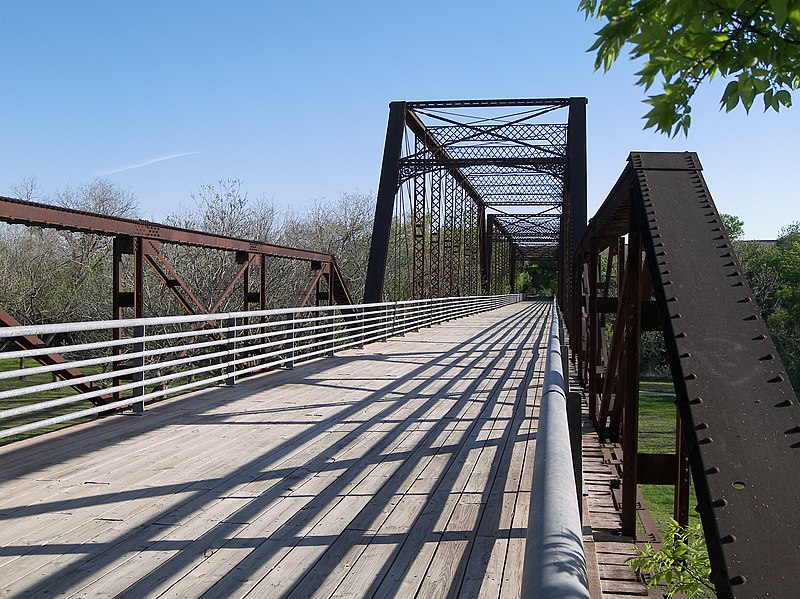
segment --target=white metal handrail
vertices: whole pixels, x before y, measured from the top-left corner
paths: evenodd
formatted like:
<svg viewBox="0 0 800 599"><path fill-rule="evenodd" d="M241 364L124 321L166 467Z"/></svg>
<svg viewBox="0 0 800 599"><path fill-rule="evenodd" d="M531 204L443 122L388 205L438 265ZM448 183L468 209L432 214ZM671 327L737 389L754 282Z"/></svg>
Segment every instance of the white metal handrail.
<svg viewBox="0 0 800 599"><path fill-rule="evenodd" d="M0 439L96 414L127 408L141 411L147 403L163 397L221 383L232 385L241 376L317 358L465 316L501 307L522 300L522 295L456 297L356 305L312 307L168 317L79 322L0 328L0 341L18 337L55 335L60 344L51 347L0 352L0 364L19 359L21 367L0 370L0 409L0 432ZM21 417L91 400L101 400L102 404L23 423L17 422ZM25 364L25 360L58 354L64 362L32 366ZM83 368L96 370L71 379L57 379L59 373ZM77 393L74 387L80 384L91 388ZM52 381L36 380L51 375ZM122 338L112 339L114 330ZM42 399L42 394L57 395Z"/></svg>

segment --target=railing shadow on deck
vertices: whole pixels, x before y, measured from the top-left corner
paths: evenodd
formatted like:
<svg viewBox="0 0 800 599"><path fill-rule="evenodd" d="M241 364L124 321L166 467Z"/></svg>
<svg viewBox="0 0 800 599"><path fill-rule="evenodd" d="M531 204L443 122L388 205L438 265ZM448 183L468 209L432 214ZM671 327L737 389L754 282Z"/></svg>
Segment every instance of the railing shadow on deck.
<svg viewBox="0 0 800 599"><path fill-rule="evenodd" d="M253 547L254 551L244 558L213 587L209 592L233 591L252 572L293 539L291 529L300 527L328 504L368 463L363 459L335 464L335 469L345 469L328 487L270 537L288 537L281 541L272 541L268 538L243 539L231 536L237 525L222 522L192 543L175 544L154 539L154 524L169 513L199 509L228 488L247 480L257 480L260 475L267 474L273 479L280 471L269 471L269 464L279 461L293 448L307 439L324 432L332 425L353 415L371 402L381 401L410 378L437 367L442 370L453 366L444 363L457 354L466 352L472 344L489 338L502 330L529 317L530 309L496 323L442 355L434 363L426 362L401 381L394 381L331 417L321 421L299 436L288 439L279 446L257 457L223 478L195 481L182 485L170 485L138 491L125 491L92 498L90 502L127 500L142 496L172 494L203 482L202 487L168 511L150 518L150 523L139 527L134 534L91 548L83 559L49 576L29 590L29 594L44 593L67 581L73 583L84 579L92 572L109 565L129 551L131 542L152 550L181 549L177 553L138 580L124 592L142 597L171 573L186 568L206 548L226 545ZM303 469L320 472L334 469L329 461L358 433L372 424L381 422L403 403L404 397L415 396L427 385L427 379L423 379L402 397L392 398L386 408L360 425L304 465L289 470ZM257 380L249 380L232 389L216 389L204 392L203 406L207 409L222 406L232 400L230 396L243 397L265 382L276 385L293 374L278 372ZM468 375L485 358L498 349L497 343L491 342L470 356L469 361L441 392L425 401L414 413L400 422L415 423L448 389ZM278 499L285 490L282 485L276 485L242 508L232 520L238 522L259 512ZM77 458L88 450L79 443L82 437L115 426L110 422L101 422L83 430L59 434L71 440L72 447L60 455L61 459ZM359 358L334 357L302 365L304 378L311 379L331 368ZM387 488L379 492L357 518L373 518L397 489ZM418 458L449 450L448 469L466 445L462 442L451 446L425 449ZM169 407L176 410L175 419L197 407L197 397L172 401ZM37 508L54 510L73 509L82 505L80 501L50 502ZM3 510L2 518L13 518L36 512L26 505ZM398 425L377 444L386 448L407 429ZM219 422L231 416L202 414L195 417L198 424ZM395 589L400 580L383 581L388 570L375 578L374 585L384 584L383 590ZM431 532L442 506L423 512ZM479 382L477 377L451 410L461 407ZM446 418L424 437L428 444L446 425ZM495 456L493 467L499 477L508 474L502 467L502 456ZM3 553L10 556L15 549L36 554L36 547L6 547ZM137 420L137 430L146 431L149 423L147 417ZM391 459L409 460L419 448ZM469 431L474 437L467 443L476 444L477 428L474 423ZM19 450L21 455L35 449L35 443ZM312 578L324 577L328 573L311 570ZM504 430L503 437L520 434L518 430ZM463 570L469 557L467 551L458 567ZM532 375L530 362L523 381L528 382ZM378 536L367 536L370 542L387 542ZM339 543L365 541L365 538L350 538ZM498 400L495 395L483 409L488 409ZM489 369L498 362L499 356L483 368ZM126 431L118 431L116 441L123 439ZM508 350L512 342L506 342L499 349ZM517 402L524 391L524 384L518 391ZM481 442L482 447L496 442ZM521 420L512 418L518 427ZM500 527L498 521L489 528ZM436 491L446 494L446 489Z"/></svg>
<svg viewBox="0 0 800 599"><path fill-rule="evenodd" d="M149 404L149 410L157 407L162 414L166 409L177 412L176 418L181 418L186 414L197 413L197 407L192 403L202 401L205 409L217 406L212 403L216 397L220 405L235 401L253 393L252 387L242 387L242 381L262 381L256 385L263 385L265 380L269 386L279 386L289 379L297 380L294 371L281 368L262 371L254 376L243 379L235 386L204 387L155 404ZM63 447L77 435L83 435L84 427L91 426L95 436L109 434L115 442L124 439L126 434L135 434L151 430L151 421L145 418L143 422L138 422L127 432L123 426L114 432L114 427L119 425L120 418L129 418L131 414L110 414L104 418L74 427L53 432L25 442L25 446L18 449L5 446L4 470L0 470L0 480L19 475L26 472L6 471L7 465L18 451L24 451L26 455L31 455L30 443L37 447L40 442L48 443L57 442ZM303 372L308 378L323 372L342 363L334 360L348 359L352 361L360 359L359 357L343 358L337 355L332 361L330 356L303 362ZM60 461L80 455L82 451L91 451L91 446L68 449L58 457ZM382 359L391 360L391 357L365 352L373 359ZM505 320L496 322L493 327L501 327L505 324ZM455 347L447 356L455 355L459 350ZM462 345L467 346L473 339L466 339ZM419 365L429 365L428 361L421 361ZM399 337L392 337L396 342Z"/></svg>

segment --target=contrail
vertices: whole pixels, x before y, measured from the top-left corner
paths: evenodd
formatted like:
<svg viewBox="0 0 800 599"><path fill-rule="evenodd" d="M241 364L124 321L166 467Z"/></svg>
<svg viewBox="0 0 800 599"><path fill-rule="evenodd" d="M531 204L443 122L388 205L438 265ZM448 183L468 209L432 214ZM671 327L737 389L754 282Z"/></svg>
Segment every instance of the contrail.
<svg viewBox="0 0 800 599"><path fill-rule="evenodd" d="M147 166L151 164L200 153L196 151L176 153L144 160L124 166L98 171L97 176L103 176L115 174Z"/></svg>

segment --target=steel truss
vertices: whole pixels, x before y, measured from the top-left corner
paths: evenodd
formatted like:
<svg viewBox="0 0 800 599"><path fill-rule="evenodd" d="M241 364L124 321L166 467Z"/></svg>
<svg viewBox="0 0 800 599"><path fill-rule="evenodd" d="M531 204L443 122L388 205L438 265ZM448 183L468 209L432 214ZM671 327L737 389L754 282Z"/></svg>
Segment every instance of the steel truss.
<svg viewBox="0 0 800 599"><path fill-rule="evenodd" d="M555 259L559 244L564 243L562 278L571 271L574 246L586 226L585 98L559 99L483 100L429 102L396 102L391 104L364 301L383 300L383 282L387 259L389 229L402 217L392 209L406 201L411 223L394 225L408 235L412 258L410 294L413 299L451 295L515 291L516 276L527 260ZM576 290L572 284L559 285L561 309L573 313Z"/></svg>
<svg viewBox="0 0 800 599"><path fill-rule="evenodd" d="M622 512L622 535L637 537L637 512L646 530L644 540L653 541L654 524L644 508L638 484L674 484L674 518L682 524L688 523L691 472L712 566L712 580L720 598L784 596L795 587L795 574L800 566L800 509L800 414L794 394L702 176L700 163L694 153L634 153L614 189L591 222L579 245L581 313L570 325L572 350L577 357L577 367L588 394L589 413L601 435L614 443L609 457L621 472L622 488L611 490ZM654 454L639 452L639 396L640 340L643 331L659 331L663 336L674 384L677 409L674 453Z"/></svg>
<svg viewBox="0 0 800 599"><path fill-rule="evenodd" d="M4 197L0 197L0 222L59 229L113 238L112 293L112 318L121 319L129 315L135 318L146 317L144 303L145 268L150 268L188 315L215 314L237 288L241 290L242 310L265 310L268 284L265 267L269 257L305 262L310 266L309 283L296 302L297 306L312 305L352 304L350 295L333 256L329 254L167 226L158 223L103 215ZM221 294L209 305L204 305L162 251L161 245L165 243L197 247L230 252L237 266L233 276L229 281L220 281ZM14 338L14 343L23 349L42 348L47 346L40 338ZM13 316L0 309L0 326L19 326ZM81 374L68 368L54 373L64 380L79 378ZM58 356L54 354L36 357L44 365L57 364ZM108 403L118 398L102 396L92 399L98 404ZM119 340L124 332L118 329L114 331L114 340ZM86 384L74 385L79 392L87 392Z"/></svg>

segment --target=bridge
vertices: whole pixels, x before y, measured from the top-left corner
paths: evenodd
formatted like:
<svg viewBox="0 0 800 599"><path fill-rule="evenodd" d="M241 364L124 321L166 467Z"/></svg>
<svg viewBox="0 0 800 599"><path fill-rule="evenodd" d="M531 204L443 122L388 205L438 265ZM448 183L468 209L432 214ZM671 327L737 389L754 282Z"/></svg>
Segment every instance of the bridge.
<svg viewBox="0 0 800 599"><path fill-rule="evenodd" d="M333 255L2 198L0 220L112 239L111 320L24 325L1 310L0 439L1 584L5 596L253 597L636 597L655 593L623 563L641 542L661 543L638 487L646 483L673 487L675 520L687 524L693 485L719 597L794 597L793 575L800 563L800 422L797 401L717 213L695 153L634 153L600 210L587 223L585 98L391 103L363 303L358 303ZM674 453L650 454L639 451L639 346L647 330L663 336L678 406ZM231 275L210 304L199 300L165 248L189 246L232 256ZM557 264L557 298L528 300L516 292L525 263ZM268 309L275 263L282 277L301 272L293 287L294 305ZM158 285L184 315L147 315L145 299Z"/></svg>

